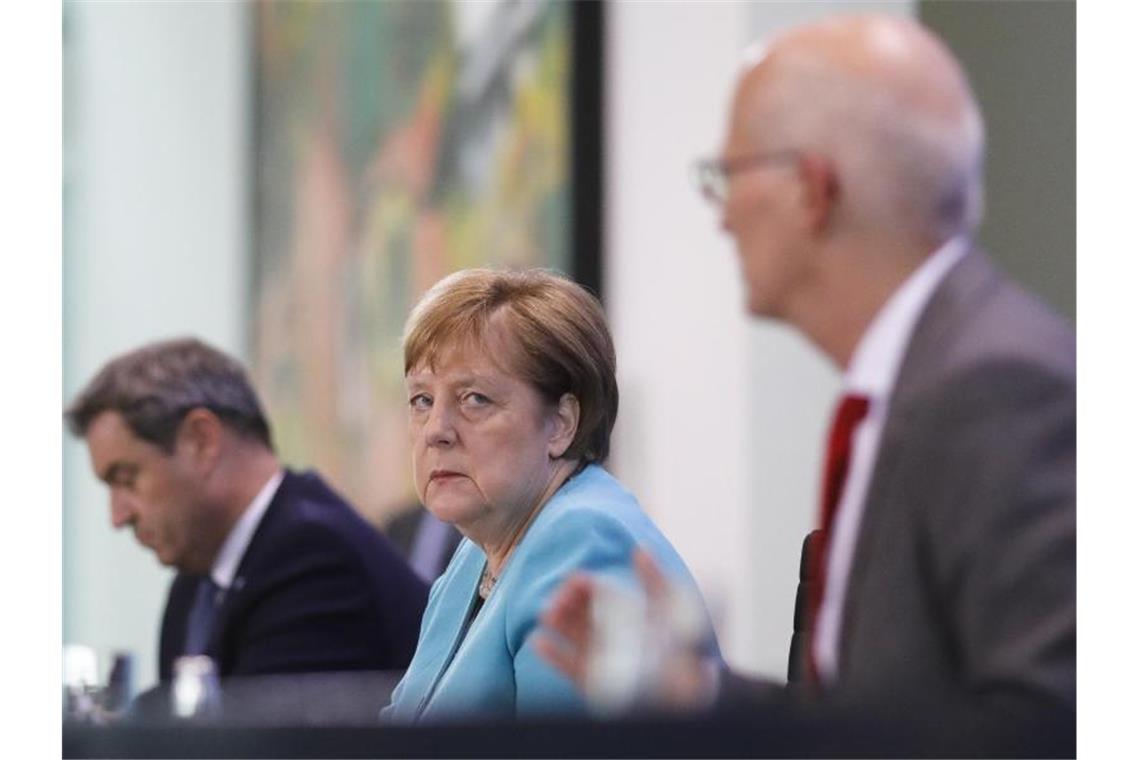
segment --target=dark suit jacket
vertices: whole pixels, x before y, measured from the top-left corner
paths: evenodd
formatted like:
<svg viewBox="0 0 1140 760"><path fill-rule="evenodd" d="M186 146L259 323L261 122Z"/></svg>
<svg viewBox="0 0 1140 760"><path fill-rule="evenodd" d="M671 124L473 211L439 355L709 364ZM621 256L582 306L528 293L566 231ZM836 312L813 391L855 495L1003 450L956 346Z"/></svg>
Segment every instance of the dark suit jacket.
<svg viewBox="0 0 1140 760"><path fill-rule="evenodd" d="M1075 339L1071 326L997 272L985 257L975 251L954 267L937 289L916 326L897 378L857 541L842 620L838 680L830 695L842 702L863 703L913 699L916 695L980 705L1046 706L1068 717L1075 708L1076 676L1075 461ZM771 696L771 688L729 677L723 694L728 707L745 692Z"/></svg>
<svg viewBox="0 0 1140 760"><path fill-rule="evenodd" d="M232 585L220 605L206 652L215 659L221 676L330 671L403 669L409 663L417 642L421 617L426 604L426 585L412 572L393 546L315 474L286 472L242 559ZM180 574L173 581L163 618L159 662L160 679L170 679L173 660L182 653L187 618L200 577Z"/></svg>

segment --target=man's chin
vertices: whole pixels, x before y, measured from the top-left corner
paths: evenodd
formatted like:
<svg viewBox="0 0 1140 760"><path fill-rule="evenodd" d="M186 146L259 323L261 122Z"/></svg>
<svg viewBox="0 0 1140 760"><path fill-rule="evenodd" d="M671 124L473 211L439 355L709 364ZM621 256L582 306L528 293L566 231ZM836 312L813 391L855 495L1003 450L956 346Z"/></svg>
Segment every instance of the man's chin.
<svg viewBox="0 0 1140 760"><path fill-rule="evenodd" d="M163 551L158 549L151 550L159 564L165 567L185 572L190 572L185 568L181 567L177 557L170 552Z"/></svg>
<svg viewBox="0 0 1140 760"><path fill-rule="evenodd" d="M762 299L754 296L749 296L746 301L745 307L749 316L754 318L767 319L773 319L777 318L771 305Z"/></svg>
<svg viewBox="0 0 1140 760"><path fill-rule="evenodd" d="M765 283L760 287L747 287L745 294L745 307L750 317L783 322L787 322L787 298L772 287L772 283Z"/></svg>

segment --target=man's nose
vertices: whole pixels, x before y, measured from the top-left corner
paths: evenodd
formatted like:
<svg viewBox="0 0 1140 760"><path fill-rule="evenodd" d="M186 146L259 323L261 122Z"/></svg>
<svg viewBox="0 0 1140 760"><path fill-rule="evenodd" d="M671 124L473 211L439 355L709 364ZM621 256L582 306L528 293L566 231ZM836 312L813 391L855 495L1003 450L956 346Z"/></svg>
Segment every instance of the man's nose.
<svg viewBox="0 0 1140 760"><path fill-rule="evenodd" d="M115 528L121 528L131 524L134 520L137 514L133 498L116 488L112 489L110 502L112 523Z"/></svg>

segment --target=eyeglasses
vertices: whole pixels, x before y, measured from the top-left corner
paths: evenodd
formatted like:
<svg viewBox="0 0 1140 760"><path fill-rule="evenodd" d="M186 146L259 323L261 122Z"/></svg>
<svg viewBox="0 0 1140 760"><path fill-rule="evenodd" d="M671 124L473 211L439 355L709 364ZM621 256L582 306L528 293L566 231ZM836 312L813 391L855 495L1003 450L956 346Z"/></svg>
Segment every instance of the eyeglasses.
<svg viewBox="0 0 1140 760"><path fill-rule="evenodd" d="M774 163L783 163L798 160L799 154L794 150L783 150L732 159L708 159L697 162L693 167L693 180L700 192L709 200L719 205L725 202L728 192L728 180L732 174L762 165Z"/></svg>

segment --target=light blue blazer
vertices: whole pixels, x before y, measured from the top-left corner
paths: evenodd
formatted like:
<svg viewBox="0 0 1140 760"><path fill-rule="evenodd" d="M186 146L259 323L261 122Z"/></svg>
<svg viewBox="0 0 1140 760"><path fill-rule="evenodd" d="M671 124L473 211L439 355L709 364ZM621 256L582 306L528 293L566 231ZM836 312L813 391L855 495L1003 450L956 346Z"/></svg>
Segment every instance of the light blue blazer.
<svg viewBox="0 0 1140 760"><path fill-rule="evenodd" d="M561 487L539 513L509 559L494 589L463 636L464 624L477 597L477 587L486 561L483 551L471 541L464 539L444 574L432 585L416 651L382 716L391 721L423 721L484 716L505 717L527 714L584 712L585 704L573 684L539 656L532 643L538 620L556 590L573 572L582 571L633 584L632 552L639 545L649 550L667 576L696 590L696 584L678 554L641 509L635 498L601 467L591 464ZM720 657L714 635L709 624L704 653Z"/></svg>

